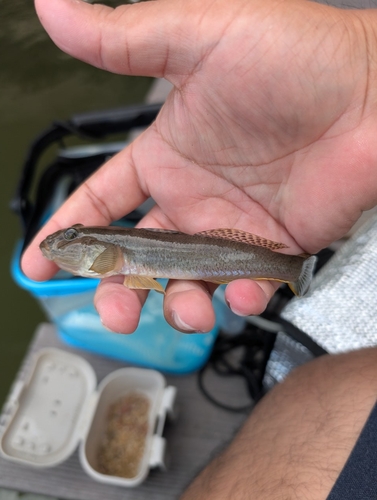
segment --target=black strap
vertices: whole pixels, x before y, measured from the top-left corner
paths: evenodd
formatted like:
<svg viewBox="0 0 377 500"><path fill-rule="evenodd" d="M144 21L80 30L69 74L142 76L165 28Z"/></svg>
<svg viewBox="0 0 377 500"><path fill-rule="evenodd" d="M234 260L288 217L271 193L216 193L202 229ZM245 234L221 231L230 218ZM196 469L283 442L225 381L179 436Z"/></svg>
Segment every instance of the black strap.
<svg viewBox="0 0 377 500"><path fill-rule="evenodd" d="M262 316L275 323L280 324L282 328L281 331L287 334L294 340L306 347L316 358L322 355L327 354L327 351L319 345L306 333L294 325L290 322L284 319L278 314L269 312L271 313L266 313Z"/></svg>
<svg viewBox="0 0 377 500"><path fill-rule="evenodd" d="M317 357L322 355L327 354L327 351L319 345L306 333L288 321L280 317L277 321L283 326L283 331L296 341L300 343L308 349L313 355Z"/></svg>

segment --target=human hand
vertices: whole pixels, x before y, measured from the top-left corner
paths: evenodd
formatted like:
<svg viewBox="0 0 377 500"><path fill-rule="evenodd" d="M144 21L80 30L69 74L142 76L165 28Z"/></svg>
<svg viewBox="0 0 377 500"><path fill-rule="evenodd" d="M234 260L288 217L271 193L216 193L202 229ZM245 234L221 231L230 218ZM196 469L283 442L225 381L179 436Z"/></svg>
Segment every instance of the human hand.
<svg viewBox="0 0 377 500"><path fill-rule="evenodd" d="M347 11L298 0L275 1L235 0L163 0L123 6L116 9L70 0L37 0L36 5L41 21L56 44L71 55L112 72L163 77L173 83L174 87L155 122L132 144L112 159L83 184L41 230L23 256L22 268L31 279L42 280L50 278L56 270L52 263L44 259L38 247L39 242L48 234L78 222L88 225L105 225L129 212L151 195L157 204L140 224L145 227L176 228L188 233L219 227L239 228L287 244L290 253L315 252L345 234L362 213L377 203L377 164L376 55L373 34L374 11ZM215 321L210 297L214 288L200 282L174 281L168 286L164 304L165 316L172 325L183 331L209 331ZM97 290L95 304L105 325L115 331L128 333L135 330L146 294L125 289L117 276L103 280ZM257 314L263 311L277 286L271 282L240 280L227 285L226 298L232 310L240 314Z"/></svg>

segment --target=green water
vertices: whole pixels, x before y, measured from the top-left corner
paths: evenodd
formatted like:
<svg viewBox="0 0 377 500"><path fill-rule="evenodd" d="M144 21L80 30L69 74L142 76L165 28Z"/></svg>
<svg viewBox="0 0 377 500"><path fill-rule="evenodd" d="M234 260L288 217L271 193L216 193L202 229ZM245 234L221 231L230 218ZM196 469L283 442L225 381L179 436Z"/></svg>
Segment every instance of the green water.
<svg viewBox="0 0 377 500"><path fill-rule="evenodd" d="M1 306L0 361L0 407L6 395L35 328L45 317L36 301L26 292L20 289L14 284L10 275L10 261L15 244L21 233L18 218L10 212L8 206L13 193L28 146L37 134L49 126L52 121L68 118L73 114L94 110L99 110L141 102L151 83L151 79L117 76L95 69L64 54L51 42L38 21L32 2L24 0L0 0L1 29L0 34L0 132L1 167L0 196L1 222L0 252Z"/></svg>

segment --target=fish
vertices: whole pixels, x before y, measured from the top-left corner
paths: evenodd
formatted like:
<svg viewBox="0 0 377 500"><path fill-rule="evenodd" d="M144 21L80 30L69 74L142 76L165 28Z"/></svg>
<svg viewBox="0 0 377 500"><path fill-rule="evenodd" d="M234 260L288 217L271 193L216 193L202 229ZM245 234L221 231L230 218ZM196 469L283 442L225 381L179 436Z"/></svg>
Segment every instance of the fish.
<svg viewBox="0 0 377 500"><path fill-rule="evenodd" d="M103 278L115 275L124 275L124 285L131 289L140 289L155 290L164 294L164 288L156 279L160 278L182 280L200 280L217 284L225 284L238 279L269 280L287 283L296 296L302 296L307 292L314 272L316 257L308 254L296 255L283 254L275 251L289 247L285 245L238 229L210 229L190 235L179 231L149 228L130 228L111 226L85 226L77 223L71 227L60 230L46 237L39 246L43 255L64 270L83 277Z"/></svg>

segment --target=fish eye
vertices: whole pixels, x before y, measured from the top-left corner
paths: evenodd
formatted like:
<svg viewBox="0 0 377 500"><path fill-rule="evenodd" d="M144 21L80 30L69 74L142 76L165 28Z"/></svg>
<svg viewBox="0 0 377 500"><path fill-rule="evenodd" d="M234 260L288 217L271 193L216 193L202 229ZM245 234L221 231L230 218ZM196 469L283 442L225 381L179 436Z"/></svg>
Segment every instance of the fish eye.
<svg viewBox="0 0 377 500"><path fill-rule="evenodd" d="M68 229L64 232L64 239L68 240L72 240L78 236L78 231L74 228L73 227Z"/></svg>

